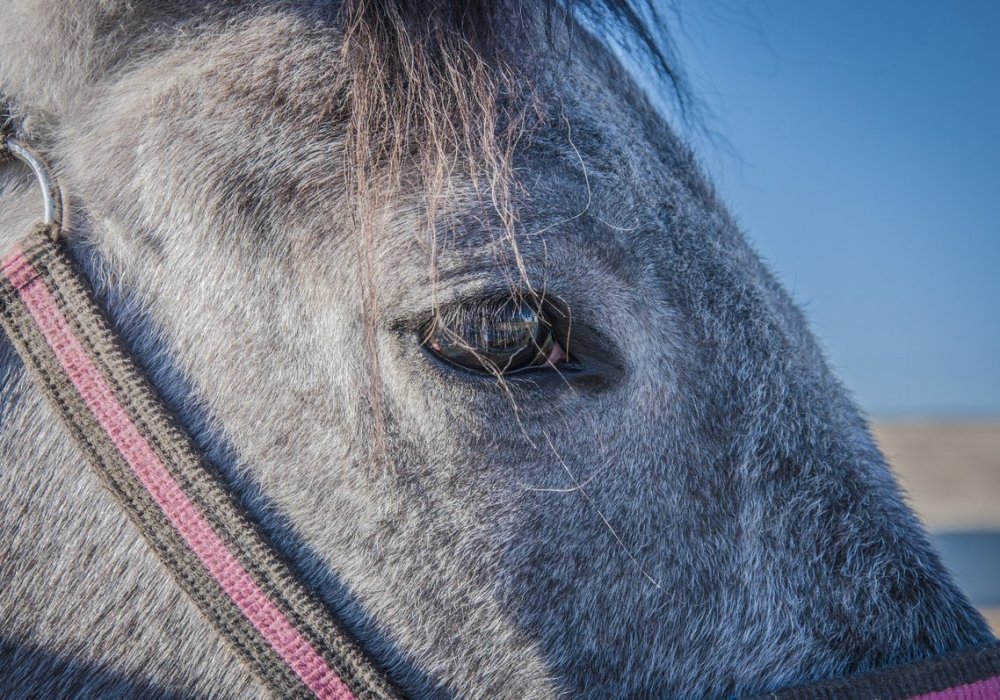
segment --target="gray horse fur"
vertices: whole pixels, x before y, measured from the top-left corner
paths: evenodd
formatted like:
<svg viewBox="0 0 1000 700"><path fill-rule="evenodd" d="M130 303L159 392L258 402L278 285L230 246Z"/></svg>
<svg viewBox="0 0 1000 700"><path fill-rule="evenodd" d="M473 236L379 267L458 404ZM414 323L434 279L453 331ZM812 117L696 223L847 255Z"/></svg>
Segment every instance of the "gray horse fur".
<svg viewBox="0 0 1000 700"><path fill-rule="evenodd" d="M366 21L394 3L358 2L353 15L324 3L109 0L7 0L0 23L0 88L23 132L52 162L70 199L67 241L142 364L274 540L408 694L423 698L732 697L917 659L988 642L992 634L943 569L847 392L834 377L799 311L750 248L679 140L598 40L561 20L561 9L517 5L484 12L497 38L453 42L487 79L461 76L439 105L470 107L454 124L433 124L433 108L384 128L397 140L388 160L358 161L360 145L381 143L376 102L359 121L365 66L345 46L353 21ZM4 339L0 348L0 697L259 697L264 691L185 598L69 442ZM421 347L420 327L439 308L513 286L557 296L571 310L571 348L583 370L541 370L500 380L447 367ZM0 170L0 250L7 252L39 215L37 196L26 173ZM503 94L496 59L521 91L519 119L502 115L477 137L449 141ZM392 95L386 110L439 99L426 90ZM442 62L408 17L432 78ZM392 23L368 36L392 39ZM463 79L477 97L463 102ZM506 129L517 140L491 142Z"/></svg>

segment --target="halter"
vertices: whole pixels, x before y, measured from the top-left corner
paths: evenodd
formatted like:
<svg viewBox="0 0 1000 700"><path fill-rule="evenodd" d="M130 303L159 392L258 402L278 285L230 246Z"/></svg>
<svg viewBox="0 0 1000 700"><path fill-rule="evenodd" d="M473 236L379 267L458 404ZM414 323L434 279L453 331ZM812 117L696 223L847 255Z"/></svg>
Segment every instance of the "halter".
<svg viewBox="0 0 1000 700"><path fill-rule="evenodd" d="M0 132L0 164L8 155L27 164L35 173L43 194L45 218L0 264L0 322L34 379L89 462L142 533L147 542L195 604L277 698L385 700L402 697L330 610L308 589L236 501L216 470L203 456L120 341L96 302L89 284L60 241L62 211L60 191L43 160L23 144ZM1000 698L1000 647L994 646L760 696L777 700L829 700L849 698L936 700L986 700Z"/></svg>
<svg viewBox="0 0 1000 700"><path fill-rule="evenodd" d="M203 456L120 341L94 299L90 286L59 240L62 212L60 191L43 160L21 142L0 136L0 162L8 155L30 166L43 190L45 218L0 264L0 322L28 369L84 455L173 576L215 628L277 698L315 697L327 700L386 700L401 696L329 609L309 591L230 493L217 471Z"/></svg>

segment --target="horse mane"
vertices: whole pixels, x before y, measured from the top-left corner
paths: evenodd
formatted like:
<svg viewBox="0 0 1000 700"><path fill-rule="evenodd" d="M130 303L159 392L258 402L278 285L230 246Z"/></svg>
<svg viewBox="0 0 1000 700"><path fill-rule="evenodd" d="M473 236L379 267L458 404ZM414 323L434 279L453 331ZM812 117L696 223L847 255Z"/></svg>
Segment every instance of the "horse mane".
<svg viewBox="0 0 1000 700"><path fill-rule="evenodd" d="M523 29L523 23L535 20L522 0L349 0L338 8L345 30L343 49L351 92L351 145L356 156L351 163L357 173L374 163L389 166L389 172L398 176L401 159L415 150L423 150L431 184L443 175L442 164L459 158L470 162L473 179L477 174L476 162L483 163L493 182L504 182L504 155L518 137L524 110L531 110L530 90L505 54L506 39ZM543 0L541 9L550 45L554 31L584 31L586 25L599 28L619 41L634 58L651 66L682 105L687 100L684 82L672 56L665 21L653 2L642 2L638 8L627 0Z"/></svg>

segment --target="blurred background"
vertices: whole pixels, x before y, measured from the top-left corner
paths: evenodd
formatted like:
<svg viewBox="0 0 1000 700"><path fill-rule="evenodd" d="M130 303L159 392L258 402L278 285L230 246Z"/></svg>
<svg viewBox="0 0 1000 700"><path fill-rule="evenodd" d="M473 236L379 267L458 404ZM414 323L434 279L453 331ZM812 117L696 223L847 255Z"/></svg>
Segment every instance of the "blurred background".
<svg viewBox="0 0 1000 700"><path fill-rule="evenodd" d="M831 361L870 418L883 451L961 585L1000 633L1000 124L1000 2L964 0L948 3L915 0L841 0L833 4L792 0L678 0L664 5L678 59L696 100L689 110L688 134L725 201L763 257L804 308Z"/></svg>

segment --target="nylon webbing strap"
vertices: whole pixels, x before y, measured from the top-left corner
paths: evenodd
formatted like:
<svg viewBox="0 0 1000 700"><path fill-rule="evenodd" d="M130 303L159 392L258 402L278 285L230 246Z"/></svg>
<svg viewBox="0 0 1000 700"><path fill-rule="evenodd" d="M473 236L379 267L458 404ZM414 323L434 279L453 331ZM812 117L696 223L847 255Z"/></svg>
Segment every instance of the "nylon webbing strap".
<svg viewBox="0 0 1000 700"><path fill-rule="evenodd" d="M310 593L242 511L212 467L203 458L119 341L93 298L87 282L59 243L53 241L47 227L39 227L2 261L0 308L4 329L36 381L87 458L182 588L277 697L372 700L398 697L396 691L326 607Z"/></svg>
<svg viewBox="0 0 1000 700"><path fill-rule="evenodd" d="M923 660L910 664L876 670L865 674L826 681L760 696L756 700L1000 700L1000 645L995 644L990 646Z"/></svg>

